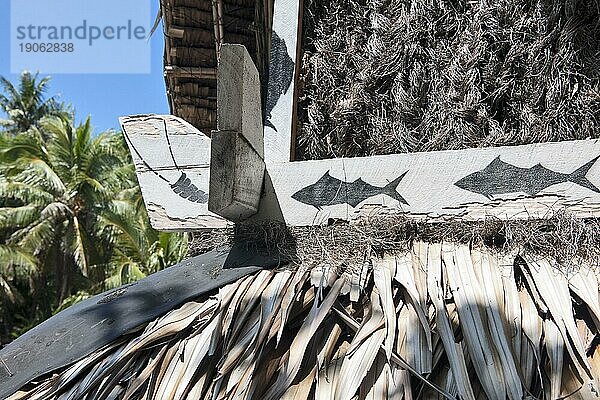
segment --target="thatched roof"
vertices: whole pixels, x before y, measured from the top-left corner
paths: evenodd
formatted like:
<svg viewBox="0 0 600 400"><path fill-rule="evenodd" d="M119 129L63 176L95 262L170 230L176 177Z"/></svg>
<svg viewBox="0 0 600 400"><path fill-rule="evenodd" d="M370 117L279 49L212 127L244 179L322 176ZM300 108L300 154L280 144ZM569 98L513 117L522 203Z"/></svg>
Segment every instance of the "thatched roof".
<svg viewBox="0 0 600 400"><path fill-rule="evenodd" d="M235 232L209 232L195 237L194 248L201 253L232 240L246 250L273 253L283 265L251 274L217 290L189 299L108 343L93 349L79 361L37 378L10 399L95 399L443 399L592 399L600 392L599 220L579 220L564 215L542 221L420 224L394 219L299 229L253 227ZM596 1L502 1L306 0L304 50L301 86L299 158L315 158L559 140L598 136L600 114L600 8ZM166 79L173 111L205 131L214 127L216 46L210 10L219 1L161 0L167 34ZM259 6L245 1L224 3L224 40L246 44L264 72L264 38L253 43Z"/></svg>
<svg viewBox="0 0 600 400"><path fill-rule="evenodd" d="M119 290L92 298L100 325L108 319L117 331L136 317L139 324L102 343L89 340L88 352L36 379L8 399L13 400L30 399L298 399L501 399L591 399L600 387L600 310L597 255L588 253L600 228L563 216L553 220L528 224L488 222L488 226L451 226L454 238L444 233L449 228L443 224L425 231L404 220L380 220L358 226L301 228L292 231L276 226L253 227L235 232L213 232L211 247L233 240L241 251L234 257L278 254L283 265L249 274L219 289L204 294L202 286L227 281L234 272L212 268L215 251L141 282L140 288L128 287L126 295ZM148 291L159 297L123 313L121 305L133 304L148 280L167 286L187 285L189 289ZM87 336L79 337L81 319L61 320L61 313L49 321L62 322L61 339L86 341ZM0 353L7 369L28 357L26 346ZM193 297L194 275L210 273L209 282L198 282L199 295ZM152 315L152 304L160 304L163 295L173 301ZM266 259L246 259L267 267ZM73 356L73 350L67 346L65 357Z"/></svg>
<svg viewBox="0 0 600 400"><path fill-rule="evenodd" d="M592 399L600 386L600 355L596 335L600 327L600 307L598 303L598 280L591 266L583 263L567 277L560 272L554 261L529 254L504 254L462 244L416 242L405 251L394 254L374 255L352 274L331 266L267 270L245 277L211 294L196 298L103 347L55 375L47 375L9 399L107 399L242 399L289 400L320 399L516 399Z"/></svg>
<svg viewBox="0 0 600 400"><path fill-rule="evenodd" d="M529 1L365 0L305 0L303 49L304 55L301 73L297 159L311 159L524 144L600 137L600 6L597 0L566 1L560 0Z"/></svg>
<svg viewBox="0 0 600 400"><path fill-rule="evenodd" d="M165 33L164 73L171 113L183 118L208 135L216 126L216 84L217 48L220 43L245 44L262 74L267 68L268 52L263 50L267 47L270 29L270 21L269 16L272 11L273 0L160 0Z"/></svg>

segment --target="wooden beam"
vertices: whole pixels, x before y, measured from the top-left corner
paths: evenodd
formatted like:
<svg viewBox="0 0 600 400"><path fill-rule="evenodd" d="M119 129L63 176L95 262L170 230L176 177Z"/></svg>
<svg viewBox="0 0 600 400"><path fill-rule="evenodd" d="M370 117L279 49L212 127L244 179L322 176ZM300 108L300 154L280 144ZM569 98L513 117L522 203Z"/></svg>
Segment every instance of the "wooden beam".
<svg viewBox="0 0 600 400"><path fill-rule="evenodd" d="M210 174L210 163L211 139L183 120L174 116L148 115L138 115L119 118L121 125L135 164L136 171L152 226L160 231L193 231L205 228L223 228L229 225L226 220L208 211L208 193Z"/></svg>
<svg viewBox="0 0 600 400"><path fill-rule="evenodd" d="M264 162L252 148L240 132L218 131L212 134L211 178L210 185L209 210L233 222L243 222L258 212L264 175Z"/></svg>
<svg viewBox="0 0 600 400"><path fill-rule="evenodd" d="M168 36L172 38L178 38L180 39L184 37L185 33L185 29L178 27L171 26L168 30Z"/></svg>
<svg viewBox="0 0 600 400"><path fill-rule="evenodd" d="M404 214L409 217L429 221L437 221L450 219L474 221L488 218L513 219L546 218L556 212L566 210L579 217L600 217L600 141L596 140L577 141L520 146L392 155L346 159L335 159L274 164L268 167L269 184L266 188L260 212L255 216L254 220L279 219L290 225L320 225L332 220L354 220L362 217Z"/></svg>
<svg viewBox="0 0 600 400"><path fill-rule="evenodd" d="M218 113L217 120L217 130L222 131L230 131L239 132L249 142L252 147L262 158L264 154L263 125L261 117L260 86L260 78L256 67L250 55L245 46L238 44L222 44L221 57L218 67L217 106Z"/></svg>
<svg viewBox="0 0 600 400"><path fill-rule="evenodd" d="M213 27L214 31L214 38L217 61L220 57L220 48L223 43L224 39L223 18L222 4L221 0L211 0L212 6Z"/></svg>
<svg viewBox="0 0 600 400"><path fill-rule="evenodd" d="M265 167L263 159L264 150L260 90L260 80L258 72L246 48L242 45L222 44L218 68L217 109L217 123L218 131L212 134L211 171L209 209L214 212L234 222L240 222L252 216L258 211L262 190Z"/></svg>
<svg viewBox="0 0 600 400"><path fill-rule="evenodd" d="M215 68L191 67L182 67L171 65L166 65L164 68L165 75L176 78L184 78L207 79L217 79L217 72Z"/></svg>
<svg viewBox="0 0 600 400"><path fill-rule="evenodd" d="M301 0L275 0L273 14L273 18L268 86L266 106L266 121L264 130L265 150L265 160L267 164L290 161L292 148L292 125L293 121L295 84L297 74L298 54L301 25Z"/></svg>

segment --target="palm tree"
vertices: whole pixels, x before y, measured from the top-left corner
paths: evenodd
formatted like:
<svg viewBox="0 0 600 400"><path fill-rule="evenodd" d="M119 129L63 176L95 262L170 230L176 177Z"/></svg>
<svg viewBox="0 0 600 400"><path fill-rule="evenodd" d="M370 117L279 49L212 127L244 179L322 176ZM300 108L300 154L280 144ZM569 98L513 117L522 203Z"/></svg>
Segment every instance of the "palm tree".
<svg viewBox="0 0 600 400"><path fill-rule="evenodd" d="M98 239L108 248L112 249L110 257L105 264L96 266L105 274L105 278L97 282L87 290L81 290L65 299L54 312L58 312L97 293L131 283L181 261L188 252L188 235L181 233L177 234L171 233L157 232L152 228L144 205L139 187L135 186L129 189L125 189L100 213Z"/></svg>
<svg viewBox="0 0 600 400"><path fill-rule="evenodd" d="M135 171L121 134L106 132L93 138L89 119L75 127L69 117L51 117L40 120L39 125L13 137L0 138L0 225L0 301L21 310L25 327L49 316L57 306L63 307L92 294L136 280L180 261L187 251L187 238L183 235L159 233L151 228L135 175ZM0 324L16 323L6 304L0 304L5 313L0 317Z"/></svg>
<svg viewBox="0 0 600 400"><path fill-rule="evenodd" d="M18 86L13 85L10 81L5 78L0 76L0 86L3 90L4 94L0 94L0 106L10 119L0 119L0 124L6 127L8 132L14 135L20 132L24 132L34 126L37 126L41 119L48 116L65 116L69 114L70 110L60 103L56 101L55 97L46 98L45 94L51 77L45 77L38 80L38 74L31 74L28 70L21 73Z"/></svg>
<svg viewBox="0 0 600 400"><path fill-rule="evenodd" d="M94 237L99 215L114 196L128 180L126 174L122 173L124 161L118 158L115 135L106 133L93 138L89 119L82 125L74 127L69 120L55 117L41 121L41 129L34 128L25 133L10 139L5 139L0 148L0 158L4 181L0 183L0 193L7 203L0 211L0 229L10 232L0 254L2 265L23 270L29 276L33 271L40 278L54 275L59 302L69 295L77 274L92 280L101 275L101 271L95 271L93 267L103 255L102 249L95 245Z"/></svg>
<svg viewBox="0 0 600 400"><path fill-rule="evenodd" d="M163 269L180 261L186 255L188 248L188 242L186 234L172 234L156 231L152 229L145 207L140 206L141 194L137 187L132 190L123 192L101 215L103 234L107 240L112 240L114 250L106 268L107 276L104 282L104 288L108 289L132 282Z"/></svg>

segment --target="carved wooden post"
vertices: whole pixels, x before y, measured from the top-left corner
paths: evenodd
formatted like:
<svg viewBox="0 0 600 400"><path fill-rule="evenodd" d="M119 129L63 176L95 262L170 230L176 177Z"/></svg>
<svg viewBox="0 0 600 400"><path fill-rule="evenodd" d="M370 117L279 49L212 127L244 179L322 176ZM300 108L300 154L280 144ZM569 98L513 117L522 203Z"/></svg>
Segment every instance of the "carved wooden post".
<svg viewBox="0 0 600 400"><path fill-rule="evenodd" d="M212 134L209 210L235 222L242 221L257 213L261 195L265 170L263 132L259 74L246 48L242 45L224 44L221 48L221 56L218 67L217 112L217 131Z"/></svg>

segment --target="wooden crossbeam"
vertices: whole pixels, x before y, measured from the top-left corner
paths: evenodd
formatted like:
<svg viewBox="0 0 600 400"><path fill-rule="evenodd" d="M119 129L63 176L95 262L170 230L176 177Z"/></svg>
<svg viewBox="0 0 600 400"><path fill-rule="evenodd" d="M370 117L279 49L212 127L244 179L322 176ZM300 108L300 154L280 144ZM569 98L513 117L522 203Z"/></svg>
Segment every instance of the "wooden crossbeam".
<svg viewBox="0 0 600 400"><path fill-rule="evenodd" d="M290 225L321 225L333 220L351 221L363 217L402 214L412 218L434 221L453 219L475 221L487 218L512 219L546 218L558 211L566 210L580 217L600 217L600 140L584 140L519 146L418 153L343 159L282 163L269 166L270 185L266 189L260 212L254 219L279 219Z"/></svg>
<svg viewBox="0 0 600 400"><path fill-rule="evenodd" d="M234 214L228 219L238 222L248 218L252 221L277 220L294 226L321 225L336 220L352 221L360 218L402 214L410 218L429 221L453 220L476 221L492 218L507 220L547 218L557 212L567 211L578 217L600 217L600 140L591 140L536 144L532 145L405 154L356 158L279 163L267 165L267 177L263 191L261 158L241 132L224 131L222 138L217 139L224 162L210 164L210 139L176 117L166 116L135 116L121 119L134 159L142 191L154 227L161 230L186 231L227 226L226 220L208 211L206 202L183 198L174 188L184 172L194 186L211 197L220 190L227 192L216 197L223 204L237 196L238 206L246 213ZM209 176L227 173L219 189L213 179L209 190ZM169 128L170 148L164 133L163 122ZM260 178L251 174L259 170ZM179 165L174 168L173 157ZM254 214L259 200L258 213Z"/></svg>
<svg viewBox="0 0 600 400"><path fill-rule="evenodd" d="M258 73L245 48L238 45L222 45L218 72L218 131L212 134L212 142L187 124L173 117L139 116L121 120L127 131L146 202L154 225L157 229L196 230L205 227L226 226L227 220L236 222L274 220L297 226L326 224L336 220L352 221L360 218L402 214L410 218L428 221L502 219L544 219L564 210L580 217L600 217L600 140L589 140L504 147L297 162L290 162L293 149L294 94L298 60L301 0L276 0L273 13L273 30L265 124L262 126L260 85ZM166 122L175 139L167 144L160 132L160 121ZM192 182L204 195L197 193L191 199L202 198L209 202L190 201L190 193L184 187ZM180 182L178 176L184 171L191 180ZM173 160L187 160L175 167ZM147 154L146 161L141 162L140 154ZM142 150L137 155L134 146ZM208 208L221 216L210 213Z"/></svg>

